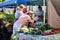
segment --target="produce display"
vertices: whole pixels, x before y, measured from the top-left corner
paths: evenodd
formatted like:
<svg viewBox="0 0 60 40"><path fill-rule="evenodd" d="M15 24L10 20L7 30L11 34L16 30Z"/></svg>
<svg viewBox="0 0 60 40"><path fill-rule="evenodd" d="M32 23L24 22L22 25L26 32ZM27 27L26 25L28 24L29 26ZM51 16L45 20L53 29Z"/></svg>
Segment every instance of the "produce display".
<svg viewBox="0 0 60 40"><path fill-rule="evenodd" d="M39 24L35 25L35 28L29 27L29 28L26 26L21 29L25 34L29 34L36 35L40 35L44 33L46 31L52 29L52 27L48 24Z"/></svg>

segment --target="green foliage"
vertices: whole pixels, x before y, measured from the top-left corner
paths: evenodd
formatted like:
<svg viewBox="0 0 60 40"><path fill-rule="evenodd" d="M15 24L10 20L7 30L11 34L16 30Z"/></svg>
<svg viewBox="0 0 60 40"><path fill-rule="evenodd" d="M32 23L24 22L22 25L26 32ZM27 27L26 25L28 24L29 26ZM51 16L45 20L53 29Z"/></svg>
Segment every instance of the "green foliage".
<svg viewBox="0 0 60 40"><path fill-rule="evenodd" d="M14 23L14 14L5 14L5 15L4 19L11 23Z"/></svg>
<svg viewBox="0 0 60 40"><path fill-rule="evenodd" d="M46 30L52 29L52 26L48 24L45 24L44 26Z"/></svg>
<svg viewBox="0 0 60 40"><path fill-rule="evenodd" d="M13 24L14 22L14 14L13 10L9 10L11 11L5 12L4 13L5 17L4 15L5 21L6 19L8 23L9 22Z"/></svg>
<svg viewBox="0 0 60 40"><path fill-rule="evenodd" d="M9 22L13 24L14 22L14 14L13 10L9 10L11 11L0 12L0 14L4 14L2 15L0 17L2 16L2 18L4 18L5 23Z"/></svg>
<svg viewBox="0 0 60 40"><path fill-rule="evenodd" d="M4 0L0 0L0 2L6 1Z"/></svg>
<svg viewBox="0 0 60 40"><path fill-rule="evenodd" d="M34 29L35 30L32 30L31 34L34 35L38 35L42 34L42 30L38 30Z"/></svg>
<svg viewBox="0 0 60 40"><path fill-rule="evenodd" d="M3 18L3 14L4 13L0 12L0 18Z"/></svg>
<svg viewBox="0 0 60 40"><path fill-rule="evenodd" d="M53 27L48 24L38 24L37 23L36 28L28 28L29 30L28 34L29 33L33 35L41 35L44 31L52 29L52 28Z"/></svg>

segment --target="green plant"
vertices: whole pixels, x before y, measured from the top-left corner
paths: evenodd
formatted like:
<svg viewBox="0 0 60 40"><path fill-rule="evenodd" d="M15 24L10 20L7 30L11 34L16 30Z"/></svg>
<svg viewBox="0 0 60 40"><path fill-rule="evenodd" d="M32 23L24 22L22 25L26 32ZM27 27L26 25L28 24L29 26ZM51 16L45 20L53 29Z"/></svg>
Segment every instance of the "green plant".
<svg viewBox="0 0 60 40"><path fill-rule="evenodd" d="M44 31L52 29L52 27L48 24L37 24L35 28L33 28L29 27L28 30L30 31L27 32L23 32L26 34L38 35L41 35Z"/></svg>
<svg viewBox="0 0 60 40"><path fill-rule="evenodd" d="M45 24L44 26L46 30L48 30L52 29L52 26L48 24Z"/></svg>
<svg viewBox="0 0 60 40"><path fill-rule="evenodd" d="M36 28L39 30L37 30L34 28L30 33L34 35L41 35L44 31L52 29L52 27L48 24L38 24L37 26L36 24Z"/></svg>
<svg viewBox="0 0 60 40"><path fill-rule="evenodd" d="M3 12L4 14L4 19L6 22L6 19L8 23L9 22L13 24L14 22L14 14L13 10L7 12Z"/></svg>

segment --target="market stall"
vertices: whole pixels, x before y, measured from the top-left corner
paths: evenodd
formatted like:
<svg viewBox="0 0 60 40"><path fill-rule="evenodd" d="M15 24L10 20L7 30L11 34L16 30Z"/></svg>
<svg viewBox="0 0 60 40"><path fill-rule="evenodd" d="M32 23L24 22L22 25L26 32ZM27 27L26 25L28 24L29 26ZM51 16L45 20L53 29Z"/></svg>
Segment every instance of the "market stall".
<svg viewBox="0 0 60 40"><path fill-rule="evenodd" d="M44 36L39 35L41 36L37 35L25 35L25 39L28 40L60 40L60 34L56 34L52 35ZM23 39L24 39L24 38L23 37Z"/></svg>

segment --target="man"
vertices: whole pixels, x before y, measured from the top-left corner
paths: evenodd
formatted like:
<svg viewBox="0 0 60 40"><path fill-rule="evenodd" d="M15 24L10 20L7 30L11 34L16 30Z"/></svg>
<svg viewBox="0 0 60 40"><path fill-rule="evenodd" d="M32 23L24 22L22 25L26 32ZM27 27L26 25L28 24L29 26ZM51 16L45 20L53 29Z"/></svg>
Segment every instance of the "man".
<svg viewBox="0 0 60 40"><path fill-rule="evenodd" d="M38 8L38 12L36 13L36 17L41 20L42 18L43 20L43 11L41 6L39 4Z"/></svg>
<svg viewBox="0 0 60 40"><path fill-rule="evenodd" d="M22 15L25 13L23 12L25 8L26 9L25 5L22 4L20 5L16 8L15 17L15 21Z"/></svg>

